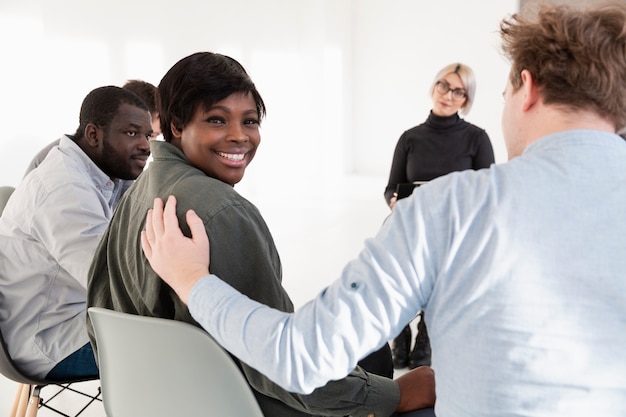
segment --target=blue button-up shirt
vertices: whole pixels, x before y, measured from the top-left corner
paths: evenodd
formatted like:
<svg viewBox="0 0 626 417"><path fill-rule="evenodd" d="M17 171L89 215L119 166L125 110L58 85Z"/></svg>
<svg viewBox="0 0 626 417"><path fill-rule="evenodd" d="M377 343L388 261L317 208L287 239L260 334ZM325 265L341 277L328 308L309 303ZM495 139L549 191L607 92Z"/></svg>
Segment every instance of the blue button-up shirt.
<svg viewBox="0 0 626 417"><path fill-rule="evenodd" d="M617 135L587 130L575 130L546 136L530 145L520 157L488 169L449 174L417 189L411 197L399 201L376 237L369 239L359 257L346 266L340 279L294 314L285 314L247 300L213 276L204 277L190 293L189 306L194 317L228 350L289 390L305 392L347 373L362 356L397 334L416 313L424 308L432 346L437 392L436 416L626 416L626 151L626 142Z"/></svg>

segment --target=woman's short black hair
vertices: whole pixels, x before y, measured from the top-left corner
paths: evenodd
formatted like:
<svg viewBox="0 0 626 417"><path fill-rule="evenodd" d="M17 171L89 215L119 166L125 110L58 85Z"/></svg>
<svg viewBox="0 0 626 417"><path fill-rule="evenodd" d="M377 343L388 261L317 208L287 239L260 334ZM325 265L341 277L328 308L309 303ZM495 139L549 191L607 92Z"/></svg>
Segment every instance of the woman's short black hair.
<svg viewBox="0 0 626 417"><path fill-rule="evenodd" d="M208 52L197 52L178 61L165 75L158 86L158 106L162 132L165 140L170 143L173 138L172 125L181 130L191 120L198 106L203 105L205 110L234 93L250 93L255 101L259 119L265 116L265 105L254 84L241 64L232 58L220 54Z"/></svg>

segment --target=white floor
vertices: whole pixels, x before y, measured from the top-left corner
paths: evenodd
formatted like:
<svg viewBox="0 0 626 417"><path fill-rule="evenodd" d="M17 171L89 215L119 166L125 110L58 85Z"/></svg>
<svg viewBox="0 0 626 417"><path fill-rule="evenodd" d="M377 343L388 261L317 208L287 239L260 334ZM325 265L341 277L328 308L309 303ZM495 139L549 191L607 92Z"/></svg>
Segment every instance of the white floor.
<svg viewBox="0 0 626 417"><path fill-rule="evenodd" d="M293 183L284 189L269 190L265 187L256 188L254 184L240 184L238 190L258 207L271 230L283 264L283 284L297 307L313 297L327 285L338 277L344 265L358 254L365 239L374 235L389 212L382 196L386 178L369 178L350 176L319 184L314 187ZM0 376L0 415L8 415L17 388L14 383ZM75 394L63 393L54 399L60 409L79 410L84 406L84 400ZM101 403L88 408L81 416L90 417L105 417ZM38 416L43 417L56 415L50 411L42 409ZM90 390L94 389L94 382L82 383ZM42 398L52 396L44 389ZM404 373L401 369L396 375Z"/></svg>

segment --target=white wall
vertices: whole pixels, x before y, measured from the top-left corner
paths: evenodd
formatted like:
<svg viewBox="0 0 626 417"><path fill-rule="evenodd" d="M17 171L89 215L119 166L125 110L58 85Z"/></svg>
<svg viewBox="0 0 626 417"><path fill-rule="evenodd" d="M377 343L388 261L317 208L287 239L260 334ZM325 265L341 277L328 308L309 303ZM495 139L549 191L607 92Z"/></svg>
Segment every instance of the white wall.
<svg viewBox="0 0 626 417"><path fill-rule="evenodd" d="M474 108L466 119L486 129L495 147L497 163L506 159L500 131L501 95L509 68L498 52L498 22L517 9L517 0L487 0L479 3L460 0L421 1L411 0L217 0L162 2L147 0L0 0L0 111L3 133L0 137L0 184L18 185L31 157L48 142L76 129L81 100L94 87L109 84L122 85L127 79L138 78L157 84L164 72L179 59L195 51L209 50L234 56L247 68L269 107L262 129L263 145L238 189L260 207L273 233L284 264L285 285L298 306L337 276L343 264L358 252L363 240L374 233L388 212L382 197L393 149L402 131L424 121L431 106L427 89L435 73L444 65L459 60L472 66L477 75L478 91ZM11 402L14 388L0 378L0 414Z"/></svg>
<svg viewBox="0 0 626 417"><path fill-rule="evenodd" d="M394 144L402 131L424 120L431 105L427 88L438 68L457 59L472 66L478 77L478 91L475 105L467 120L486 128L492 138L499 162L505 159L500 132L500 95L505 83L507 65L498 53L498 20L515 9L517 1L492 0L474 11L475 3L456 0L427 3L411 0L329 0L303 1L283 0L179 1L166 6L146 0L101 2L77 0L1 0L0 5L0 112L3 116L3 135L0 141L0 183L17 185L31 156L44 144L76 128L81 99L95 86L124 83L128 78L142 78L157 85L163 73L177 60L200 49L229 53L245 65L268 103L269 113L263 127L264 143L256 168L254 183L268 184L266 180L333 180L341 173L386 177Z"/></svg>
<svg viewBox="0 0 626 417"><path fill-rule="evenodd" d="M358 172L382 175L388 174L393 148L403 131L424 121L432 105L429 88L437 72L447 64L460 61L472 67L477 77L477 94L471 111L465 119L486 129L492 140L498 161L503 162L506 157L500 129L500 108L509 65L499 54L498 24L503 17L514 10L515 2L494 0L482 2L456 1L434 1L426 2L406 0L389 2L381 1L371 2L367 8L357 8L355 15L354 73L353 103L355 116L351 138L356 153L352 165Z"/></svg>

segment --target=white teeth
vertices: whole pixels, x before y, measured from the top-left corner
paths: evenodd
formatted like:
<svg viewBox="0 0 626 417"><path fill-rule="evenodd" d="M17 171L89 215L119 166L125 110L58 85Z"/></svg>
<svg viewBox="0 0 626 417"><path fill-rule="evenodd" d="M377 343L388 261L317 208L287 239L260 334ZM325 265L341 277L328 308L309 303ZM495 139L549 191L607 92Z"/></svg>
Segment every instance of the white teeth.
<svg viewBox="0 0 626 417"><path fill-rule="evenodd" d="M244 154L231 154L220 152L218 152L219 155L227 159L235 161L240 161L244 159Z"/></svg>

